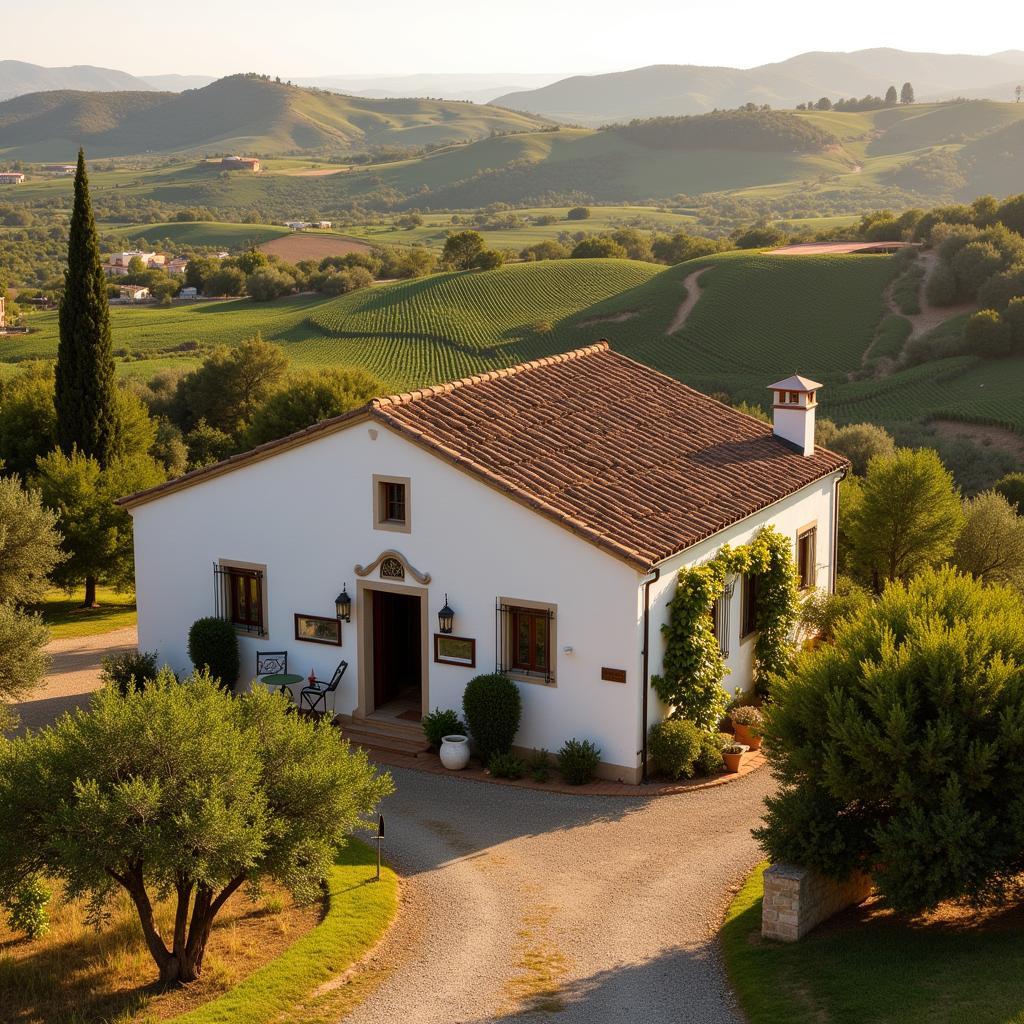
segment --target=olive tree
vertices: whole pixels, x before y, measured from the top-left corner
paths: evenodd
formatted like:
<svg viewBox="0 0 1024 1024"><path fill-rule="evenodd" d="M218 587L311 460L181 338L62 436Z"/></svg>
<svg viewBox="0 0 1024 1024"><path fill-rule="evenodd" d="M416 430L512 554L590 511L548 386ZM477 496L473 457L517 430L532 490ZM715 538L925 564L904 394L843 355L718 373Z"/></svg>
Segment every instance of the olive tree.
<svg viewBox="0 0 1024 1024"><path fill-rule="evenodd" d="M26 879L41 873L63 880L70 898L89 897L98 916L108 898L121 888L134 904L146 943L162 982L188 982L201 975L206 945L217 914L237 889L271 878L285 885L300 901L316 898L337 851L393 788L389 776L377 774L362 750L351 747L329 723L293 715L282 698L261 689L237 699L220 690L208 676L196 675L179 684L167 669L141 691L132 689L124 696L111 686L97 692L89 710L66 715L53 726L0 744L0 900L10 896ZM173 927L165 935L156 924L153 901L168 896L175 906Z"/></svg>
<svg viewBox="0 0 1024 1024"><path fill-rule="evenodd" d="M872 457L861 485L850 493L842 536L849 547L846 559L854 574L879 592L885 581L908 579L920 570L938 564L949 557L964 522L960 499L950 474L932 449L898 449L893 455Z"/></svg>
<svg viewBox="0 0 1024 1024"><path fill-rule="evenodd" d="M965 525L954 546L953 561L960 569L986 582L1011 584L1024 591L1024 517L1020 516L1004 495L993 490L978 495L965 503Z"/></svg>
<svg viewBox="0 0 1024 1024"><path fill-rule="evenodd" d="M927 570L908 583L891 583L882 595L836 625L834 642L800 656L793 673L775 685L762 745L781 788L767 800L767 818L756 834L767 855L842 879L857 869L869 874L884 900L899 911L916 912L957 897L984 902L1006 896L1024 868L1024 763L1019 756L1024 739L1024 598L1010 588L990 586L946 568Z"/></svg>

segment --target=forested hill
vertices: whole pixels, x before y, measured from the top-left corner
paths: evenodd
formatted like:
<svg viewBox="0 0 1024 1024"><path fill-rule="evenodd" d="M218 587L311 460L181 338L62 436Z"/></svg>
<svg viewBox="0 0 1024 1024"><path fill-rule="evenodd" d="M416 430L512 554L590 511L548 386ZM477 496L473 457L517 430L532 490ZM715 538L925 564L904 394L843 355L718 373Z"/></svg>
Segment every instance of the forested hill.
<svg viewBox="0 0 1024 1024"><path fill-rule="evenodd" d="M633 121L625 125L613 126L610 130L631 141L650 148L663 149L680 149L702 147L759 151L802 153L818 152L840 142L836 136L818 125L787 111L734 111L717 111L701 116L663 117Z"/></svg>
<svg viewBox="0 0 1024 1024"><path fill-rule="evenodd" d="M136 155L149 152L174 153L241 150L266 155L305 152L342 155L383 146L418 147L467 141L507 132L534 130L545 126L543 119L493 107L463 102L416 99L375 99L347 96L294 86L261 76L237 75L186 92L86 92L64 91L33 93L0 104L0 143L7 155L28 160L62 158L77 145L85 145L92 156Z"/></svg>

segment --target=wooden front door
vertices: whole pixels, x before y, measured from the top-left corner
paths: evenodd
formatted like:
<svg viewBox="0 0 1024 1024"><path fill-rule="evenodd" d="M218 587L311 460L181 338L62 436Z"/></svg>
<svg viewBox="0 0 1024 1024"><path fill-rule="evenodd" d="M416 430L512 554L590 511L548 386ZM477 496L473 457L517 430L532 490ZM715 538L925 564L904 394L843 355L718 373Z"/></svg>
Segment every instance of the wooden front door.
<svg viewBox="0 0 1024 1024"><path fill-rule="evenodd" d="M372 594L374 707L378 708L398 698L419 702L421 694L422 667L421 600L419 596L373 590Z"/></svg>

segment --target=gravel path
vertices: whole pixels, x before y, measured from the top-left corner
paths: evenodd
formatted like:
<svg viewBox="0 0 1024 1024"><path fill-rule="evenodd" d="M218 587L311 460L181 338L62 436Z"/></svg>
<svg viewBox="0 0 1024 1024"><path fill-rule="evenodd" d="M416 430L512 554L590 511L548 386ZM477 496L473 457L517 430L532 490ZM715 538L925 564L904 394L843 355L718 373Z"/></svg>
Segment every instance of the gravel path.
<svg viewBox="0 0 1024 1024"><path fill-rule="evenodd" d="M20 729L35 728L51 723L67 710L87 704L89 694L100 686L100 662L105 655L137 648L137 629L133 626L91 636L53 640L45 648L51 657L51 663L43 683L32 692L26 700L14 706L20 720Z"/></svg>
<svg viewBox="0 0 1024 1024"><path fill-rule="evenodd" d="M613 1024L638 1017L648 1024L726 1024L743 1020L732 1004L718 962L713 938L730 894L759 858L749 830L760 818L762 802L773 782L764 770L722 787L654 799L570 797L482 784L395 769L396 794L385 802L387 856L403 874L403 913L376 958L395 965L387 981L345 1020L362 1024L477 1024L537 1019L545 1011L562 1023Z"/></svg>

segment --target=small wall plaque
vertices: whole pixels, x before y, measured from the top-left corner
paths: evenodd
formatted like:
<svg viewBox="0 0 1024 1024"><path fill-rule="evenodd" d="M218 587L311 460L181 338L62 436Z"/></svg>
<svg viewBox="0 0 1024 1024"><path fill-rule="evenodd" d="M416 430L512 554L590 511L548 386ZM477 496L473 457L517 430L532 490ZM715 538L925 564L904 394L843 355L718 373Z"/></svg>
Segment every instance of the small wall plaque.
<svg viewBox="0 0 1024 1024"><path fill-rule="evenodd" d="M606 681L624 684L627 682L627 677L626 670L607 667L602 667L601 672L601 680Z"/></svg>
<svg viewBox="0 0 1024 1024"><path fill-rule="evenodd" d="M342 642L341 633L341 621L335 617L326 617L294 613L295 640L340 646Z"/></svg>

